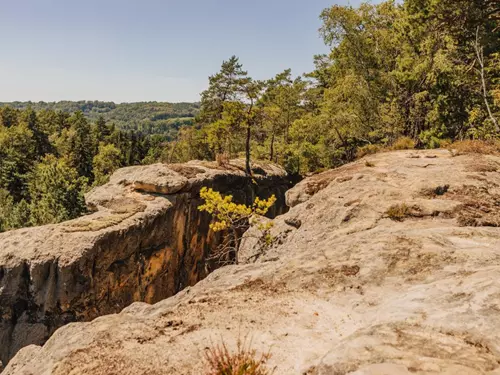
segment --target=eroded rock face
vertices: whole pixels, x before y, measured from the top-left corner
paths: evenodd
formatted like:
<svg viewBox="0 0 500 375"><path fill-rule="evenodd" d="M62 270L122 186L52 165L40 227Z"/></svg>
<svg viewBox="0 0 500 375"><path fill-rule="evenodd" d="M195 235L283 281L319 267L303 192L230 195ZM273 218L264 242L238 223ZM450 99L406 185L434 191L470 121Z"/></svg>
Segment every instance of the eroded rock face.
<svg viewBox="0 0 500 375"><path fill-rule="evenodd" d="M211 163L191 162L186 164L169 166L160 164L120 169L112 176L109 183L90 192L86 198L87 203L96 210L93 214L60 224L18 230L0 234L0 358L5 364L21 348L30 344L43 344L56 329L70 322L91 320L101 315L115 313L136 301L154 303L173 295L187 286L195 284L211 271L206 259L210 249L219 243L220 237L209 230L210 216L197 210L201 202L198 191L203 185L233 196L236 202L251 203L256 196L267 197L272 194L281 197L289 187L284 171L271 165L260 168L255 176L256 184L234 165L228 170L217 170ZM272 215L284 212L286 208L282 197L272 209Z"/></svg>
<svg viewBox="0 0 500 375"><path fill-rule="evenodd" d="M257 352L272 352L269 368L276 367L275 374L500 374L500 230L498 223L500 183L500 157L473 155L453 157L446 151L403 151L374 155L339 169L315 176L296 186L288 195L293 209L274 220L272 247L263 247L250 231L242 245L240 259L248 259L246 264L221 268L194 286L156 304L135 303L118 314L100 317L91 322L72 324L59 329L43 347L33 346L22 349L5 370L7 375L67 375L204 374L203 354L206 347L225 341L227 347L234 350L238 338L248 336Z"/></svg>

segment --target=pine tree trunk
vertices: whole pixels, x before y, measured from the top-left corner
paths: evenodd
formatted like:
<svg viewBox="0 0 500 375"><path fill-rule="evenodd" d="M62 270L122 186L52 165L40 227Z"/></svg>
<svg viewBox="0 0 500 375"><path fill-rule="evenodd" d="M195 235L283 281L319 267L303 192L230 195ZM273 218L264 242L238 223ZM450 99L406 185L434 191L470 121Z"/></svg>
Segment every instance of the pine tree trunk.
<svg viewBox="0 0 500 375"><path fill-rule="evenodd" d="M252 175L251 171L250 162L250 147L251 129L250 124L247 125L246 144L246 151L245 170L247 175L250 176Z"/></svg>
<svg viewBox="0 0 500 375"><path fill-rule="evenodd" d="M272 134L270 146L270 156L269 160L272 161L273 161L274 157L274 144L275 136L274 131Z"/></svg>

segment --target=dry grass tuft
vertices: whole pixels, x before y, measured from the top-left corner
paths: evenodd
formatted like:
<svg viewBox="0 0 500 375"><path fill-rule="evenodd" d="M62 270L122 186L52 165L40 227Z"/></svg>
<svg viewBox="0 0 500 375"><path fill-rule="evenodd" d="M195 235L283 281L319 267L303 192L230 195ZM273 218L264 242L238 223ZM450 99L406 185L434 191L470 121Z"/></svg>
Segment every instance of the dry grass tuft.
<svg viewBox="0 0 500 375"><path fill-rule="evenodd" d="M367 155L370 155L378 153L383 151L383 147L380 146L375 144L369 144L362 147L359 147L356 152L356 156L358 159L363 157Z"/></svg>
<svg viewBox="0 0 500 375"><path fill-rule="evenodd" d="M500 155L500 141L465 140L466 141L459 141L452 144L448 147L451 153L455 156L466 154L477 154L496 155Z"/></svg>
<svg viewBox="0 0 500 375"><path fill-rule="evenodd" d="M219 167L224 167L230 164L230 157L228 153L217 153L216 156L216 162Z"/></svg>
<svg viewBox="0 0 500 375"><path fill-rule="evenodd" d="M256 350L251 348L251 342L246 343L246 339L242 340L238 339L236 352L231 353L224 342L212 348L207 348L205 352L206 370L205 375L272 375L274 371L266 369L266 364L271 356L269 352L258 356Z"/></svg>
<svg viewBox="0 0 500 375"><path fill-rule="evenodd" d="M407 137L400 137L393 143L391 149L394 150L405 150L414 149L415 147L415 143L411 138Z"/></svg>
<svg viewBox="0 0 500 375"><path fill-rule="evenodd" d="M500 205L497 203L500 202L500 195L472 185L468 185L455 189L445 196L448 199L463 203L455 211L459 225L467 227L500 227Z"/></svg>
<svg viewBox="0 0 500 375"><path fill-rule="evenodd" d="M356 158L359 159L365 156L385 152L397 150L404 150L415 149L415 142L411 138L407 137L401 137L396 139L392 145L385 146L374 144L369 144L358 148L356 152Z"/></svg>

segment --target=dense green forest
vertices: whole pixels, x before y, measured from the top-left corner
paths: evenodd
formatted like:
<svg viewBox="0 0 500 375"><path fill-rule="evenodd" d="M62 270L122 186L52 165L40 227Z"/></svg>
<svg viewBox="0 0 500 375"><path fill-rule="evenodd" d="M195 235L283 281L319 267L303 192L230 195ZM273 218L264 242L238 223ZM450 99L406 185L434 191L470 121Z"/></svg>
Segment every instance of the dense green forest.
<svg viewBox="0 0 500 375"><path fill-rule="evenodd" d="M113 102L91 101L61 101L59 102L22 102L0 103L0 107L8 106L17 109L26 109L30 108L36 111L48 110L64 112L71 114L80 111L91 121L97 121L101 116L106 122L111 122L120 129L139 132L145 135L160 134L166 139L172 140L176 138L178 129L182 126L188 126L192 124L195 117L199 110L199 103L177 103L155 102L126 103L116 104Z"/></svg>
<svg viewBox="0 0 500 375"><path fill-rule="evenodd" d="M121 130L111 123L107 123L102 116L92 123L79 111L71 115L64 112L49 110L36 111L32 109L21 110L3 106L0 110L0 231L26 226L54 223L77 217L86 211L84 193L93 186L105 183L112 172L121 166L132 165L154 161L148 154L149 150L160 145L162 141L155 136L146 136L137 132Z"/></svg>
<svg viewBox="0 0 500 375"><path fill-rule="evenodd" d="M236 156L246 157L248 174L250 159L269 160L283 165L289 172L301 174L338 166L364 154L384 149L419 148L439 148L458 140L476 139L494 143L500 141L500 0L406 0L402 2L391 1L354 7L334 5L321 13L321 34L331 53L314 57L315 70L301 76L296 76L288 69L267 80L253 80L236 56L224 61L219 72L209 77L208 89L202 93L200 104L139 103L118 105L100 102L14 103L0 109L0 231L21 226L51 223L75 217L85 211L83 193L91 186L105 182L110 172L121 166L160 161L169 163L198 159L216 160L221 164Z"/></svg>

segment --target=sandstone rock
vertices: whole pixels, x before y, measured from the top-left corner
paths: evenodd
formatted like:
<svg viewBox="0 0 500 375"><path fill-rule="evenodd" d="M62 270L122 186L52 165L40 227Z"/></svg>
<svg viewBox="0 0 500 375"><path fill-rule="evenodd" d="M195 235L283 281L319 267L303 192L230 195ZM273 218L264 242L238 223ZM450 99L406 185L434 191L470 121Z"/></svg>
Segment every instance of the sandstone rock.
<svg viewBox="0 0 500 375"><path fill-rule="evenodd" d="M173 194L178 192L187 185L188 179L171 169L166 164L154 164L145 166L124 168L124 169L118 171L112 176L111 183L120 183L126 185L132 185L134 190L150 193L169 194Z"/></svg>
<svg viewBox="0 0 500 375"><path fill-rule="evenodd" d="M496 374L500 371L500 228L496 225L499 212L500 174L483 165L500 166L500 157L473 155L451 156L448 151L401 151L368 156L370 167L362 160L339 169L314 176L295 187L288 195L292 210L274 220L272 247L260 246L258 241L244 242L241 252L259 256L246 258L249 263L219 269L194 286L156 304L135 303L118 314L101 317L90 322L67 325L57 331L43 347L32 346L22 349L6 368L5 374L61 375L66 374L198 374L204 374L203 353L205 348L223 341L233 350L238 337L251 337L254 348L260 352L271 351L270 368L276 367L276 374ZM408 207L398 221L391 219L387 213L393 206ZM301 221L298 229L284 222L291 219ZM439 190L443 194L428 194Z"/></svg>
<svg viewBox="0 0 500 375"><path fill-rule="evenodd" d="M199 197L200 186L209 186L224 193L233 194L236 201L251 203L256 196L267 197L272 194L282 196L289 187L285 172L273 166L260 169L266 173L254 175L257 185L238 168L216 169L199 162L182 165L154 165L123 168L114 173L109 183L90 192L85 199L96 212L80 218L56 225L22 229L0 234L0 360L5 364L21 348L29 344L43 344L56 329L70 322L91 320L99 316L117 312L136 301L155 303L204 278L214 265L206 261L211 248L216 246L222 238L209 230L210 215L198 211L197 207L202 203ZM284 212L286 207L282 198L273 209L272 215Z"/></svg>

